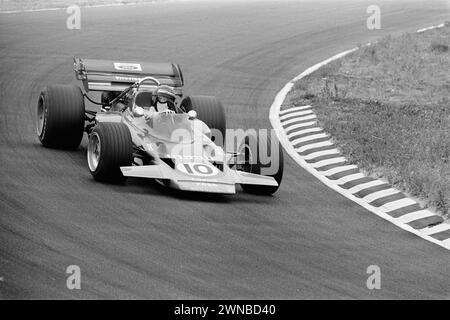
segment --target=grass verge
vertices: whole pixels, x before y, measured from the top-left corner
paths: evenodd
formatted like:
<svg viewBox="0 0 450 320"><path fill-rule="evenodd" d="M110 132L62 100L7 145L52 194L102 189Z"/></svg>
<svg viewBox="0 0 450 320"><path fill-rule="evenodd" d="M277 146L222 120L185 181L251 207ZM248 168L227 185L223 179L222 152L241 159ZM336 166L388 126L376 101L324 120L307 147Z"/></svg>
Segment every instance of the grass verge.
<svg viewBox="0 0 450 320"><path fill-rule="evenodd" d="M283 107L311 104L315 109L321 126L334 137L336 143L349 161L357 165L372 176L388 180L391 184L418 199L422 204L433 208L448 218L450 211L450 51L450 24L446 23L445 27L420 33L406 34L399 37L386 37L374 45L363 47L342 59L333 62L297 82L285 100Z"/></svg>
<svg viewBox="0 0 450 320"><path fill-rule="evenodd" d="M148 3L152 2L163 1L164 0L0 0L0 12L9 11L14 11L33 10L51 8L66 8L72 5L85 6L103 5L112 4L119 4L142 3Z"/></svg>

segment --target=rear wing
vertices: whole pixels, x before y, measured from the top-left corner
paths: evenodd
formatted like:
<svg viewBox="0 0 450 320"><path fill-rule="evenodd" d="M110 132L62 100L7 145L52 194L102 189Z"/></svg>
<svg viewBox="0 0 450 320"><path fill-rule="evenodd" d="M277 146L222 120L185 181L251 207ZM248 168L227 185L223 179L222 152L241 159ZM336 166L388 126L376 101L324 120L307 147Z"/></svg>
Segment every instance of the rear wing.
<svg viewBox="0 0 450 320"><path fill-rule="evenodd" d="M168 63L133 62L115 61L87 59L81 59L74 57L74 70L76 78L82 81L86 92L93 91L122 91L134 83L145 77L150 76L157 78L162 84L174 87L177 94L181 94L181 88L184 84L183 76L179 65Z"/></svg>

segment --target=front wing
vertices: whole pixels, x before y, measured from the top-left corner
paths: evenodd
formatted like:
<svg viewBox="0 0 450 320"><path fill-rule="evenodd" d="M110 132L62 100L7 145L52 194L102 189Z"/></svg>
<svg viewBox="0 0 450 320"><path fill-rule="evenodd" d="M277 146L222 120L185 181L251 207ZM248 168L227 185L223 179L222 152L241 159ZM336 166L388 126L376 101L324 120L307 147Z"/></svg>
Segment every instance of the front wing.
<svg viewBox="0 0 450 320"><path fill-rule="evenodd" d="M160 180L166 185L172 188L187 191L230 194L236 193L236 184L275 186L279 185L274 178L231 169L227 167L222 172L211 165L201 164L186 164L172 168L164 163L159 164L142 166L131 166L121 167L122 174L127 177L150 178ZM196 165L198 170L195 171Z"/></svg>

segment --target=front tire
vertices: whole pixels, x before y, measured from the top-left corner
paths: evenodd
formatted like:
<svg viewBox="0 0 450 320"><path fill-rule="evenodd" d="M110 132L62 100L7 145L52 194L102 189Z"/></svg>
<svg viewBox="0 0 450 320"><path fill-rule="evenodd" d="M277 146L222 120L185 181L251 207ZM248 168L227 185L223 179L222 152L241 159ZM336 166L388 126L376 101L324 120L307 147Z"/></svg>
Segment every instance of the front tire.
<svg viewBox="0 0 450 320"><path fill-rule="evenodd" d="M36 128L39 139L43 146L52 148L69 149L77 149L82 139L84 130L85 112L84 98L80 88L76 86L60 85L52 85L44 88L39 97L37 109L37 119Z"/></svg>
<svg viewBox="0 0 450 320"><path fill-rule="evenodd" d="M270 195L276 192L280 186L282 179L284 168L284 160L282 146L276 141L272 141L270 131L268 130L266 135L250 135L246 136L238 151L244 155L245 162L243 167L243 171L256 174L274 177L279 186L247 185L243 184L241 185L244 191L248 193L264 195ZM262 161L262 157L271 159L269 163L263 163L267 161ZM267 145L267 149L263 147Z"/></svg>
<svg viewBox="0 0 450 320"><path fill-rule="evenodd" d="M106 182L122 182L126 179L123 175L120 169L121 166L131 166L133 158L132 140L130 132L127 126L122 123L99 123L94 128L89 136L87 155L89 169L95 180Z"/></svg>

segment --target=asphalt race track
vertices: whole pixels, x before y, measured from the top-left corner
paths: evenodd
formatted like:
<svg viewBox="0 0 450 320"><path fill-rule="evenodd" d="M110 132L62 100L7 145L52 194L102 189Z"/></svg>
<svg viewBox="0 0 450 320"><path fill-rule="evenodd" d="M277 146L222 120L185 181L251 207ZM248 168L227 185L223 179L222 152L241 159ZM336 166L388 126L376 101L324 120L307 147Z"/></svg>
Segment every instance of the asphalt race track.
<svg viewBox="0 0 450 320"><path fill-rule="evenodd" d="M35 109L39 92L47 84L77 84L72 71L72 56L106 59L179 62L183 67L188 93L217 95L226 106L228 125L234 128L269 128L269 107L277 91L289 80L308 67L356 44L373 41L386 34L411 31L448 20L449 8L446 1L378 1L382 11L382 30L369 31L366 27L366 9L373 1L351 3L343 1L321 2L275 1L215 2L186 2L137 6L82 9L81 30L67 30L65 10L0 15L1 102L0 123L0 280L0 298L149 298L153 299L192 298L250 298L296 299L305 298L450 298L450 256L446 250L402 230L374 215L329 189L286 157L285 177L281 189L272 197L261 197L240 193L235 196L178 195L150 182L132 179L122 186L95 183L88 170L85 156L86 138L78 151L68 152L42 148L35 134ZM65 269L70 265L80 265L82 276L81 290L67 290ZM377 264L381 269L381 290L368 290L366 268Z"/></svg>

